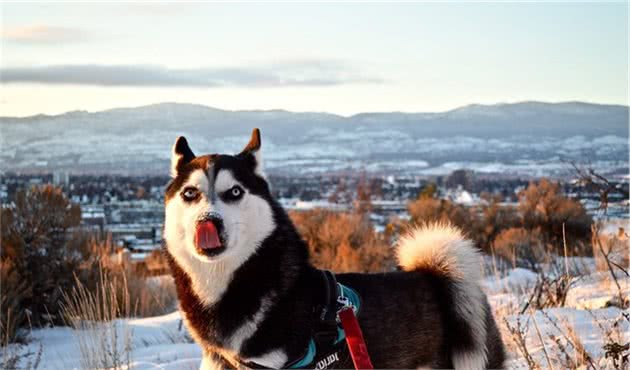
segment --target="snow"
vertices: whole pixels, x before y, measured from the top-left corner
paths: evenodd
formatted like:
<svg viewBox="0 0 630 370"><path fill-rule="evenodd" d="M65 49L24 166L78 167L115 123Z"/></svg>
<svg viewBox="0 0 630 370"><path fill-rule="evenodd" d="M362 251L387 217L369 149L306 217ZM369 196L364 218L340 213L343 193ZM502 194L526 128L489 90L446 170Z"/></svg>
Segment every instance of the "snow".
<svg viewBox="0 0 630 370"><path fill-rule="evenodd" d="M130 367L134 369L198 369L201 358L201 350L190 338L184 326L180 324L181 318L178 311L167 315L148 318L120 320L115 324L120 336L125 330L121 329L123 325L129 328L132 336L132 350ZM70 327L56 327L33 330L30 336L31 342L23 349L14 344L9 350L37 353L41 344L42 351L40 365L40 369L77 369L81 367L81 356L76 333Z"/></svg>
<svg viewBox="0 0 630 370"><path fill-rule="evenodd" d="M563 105L532 105L526 104L486 106L474 105L443 113L417 114L391 113L367 114L345 117L316 113L295 113L280 111L247 111L233 112L186 104L162 104L152 106L113 110L96 113L71 113L55 116L22 118L0 118L3 134L0 138L4 153L0 158L0 168L13 171L40 170L75 172L100 170L106 172L142 174L167 173L171 146L176 136L185 135L196 153L235 153L245 144L252 127L261 127L263 134L264 150L268 172L278 171L299 174L319 173L359 168L374 172L413 171L427 175L442 175L454 166L470 168L480 172L552 176L571 169L566 162L570 160L595 166L601 172L627 172L628 154L627 109L623 107L589 106L574 112L572 108L566 111Z"/></svg>
<svg viewBox="0 0 630 370"><path fill-rule="evenodd" d="M607 307L607 303L617 294L608 272L588 272L584 275L575 277L575 284L567 296L566 306L519 313L537 279L536 273L523 268L514 268L501 273L488 274L482 282L482 287L487 293L509 354L507 368L528 368L525 360L519 355L506 329L505 322L514 327L519 321L526 326L526 342L534 360L544 368L548 367L544 353L546 348L556 368L561 368L559 348L553 337L566 344L566 340L561 331L565 333L572 327L588 352L601 368L607 368L603 358L603 346L608 339L606 329L614 327L617 321L617 332L624 344L630 339L630 327L628 321L619 318L623 311L615 307ZM119 331L126 326L132 333L131 369L197 369L201 360L201 351L188 334L178 312L161 316L135 319L118 320L115 325ZM41 344L42 351L40 369L67 369L80 368L81 356L77 341L77 333L66 326L32 330L29 344L25 346L12 345L7 349L14 351L37 352ZM569 264L585 266L587 271L594 266L592 259L583 257L568 260ZM630 278L621 278L620 283L626 288L630 282ZM539 338L536 329L540 330L544 347Z"/></svg>
<svg viewBox="0 0 630 370"><path fill-rule="evenodd" d="M482 285L485 289L486 293L490 295L495 295L500 294L503 290L509 291L524 292L535 284L537 276L533 271L522 268L516 268L509 271L505 277L500 278L493 276L488 277L482 281Z"/></svg>

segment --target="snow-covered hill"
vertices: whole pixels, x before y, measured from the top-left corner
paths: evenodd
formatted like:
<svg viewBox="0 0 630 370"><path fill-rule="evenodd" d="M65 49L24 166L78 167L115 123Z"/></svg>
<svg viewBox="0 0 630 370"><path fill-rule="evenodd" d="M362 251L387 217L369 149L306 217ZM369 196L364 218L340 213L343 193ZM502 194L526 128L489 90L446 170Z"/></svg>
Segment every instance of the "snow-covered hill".
<svg viewBox="0 0 630 370"><path fill-rule="evenodd" d="M295 113L281 110L261 111L228 111L199 105L168 103L132 108L122 108L92 113L76 111L54 116L41 115L23 118L0 117L0 168L4 171L64 171L90 173L166 174L170 148L176 136L185 134L197 152L236 152L245 144L252 127L261 127L267 166L271 172L308 173L365 169L372 172L418 174L440 174L462 167L488 172L551 175L569 167L562 160L572 160L592 164L606 171L628 172L628 107L573 102L556 104L535 102L524 102L515 104L471 105L440 113L364 113L346 117L323 113Z"/></svg>

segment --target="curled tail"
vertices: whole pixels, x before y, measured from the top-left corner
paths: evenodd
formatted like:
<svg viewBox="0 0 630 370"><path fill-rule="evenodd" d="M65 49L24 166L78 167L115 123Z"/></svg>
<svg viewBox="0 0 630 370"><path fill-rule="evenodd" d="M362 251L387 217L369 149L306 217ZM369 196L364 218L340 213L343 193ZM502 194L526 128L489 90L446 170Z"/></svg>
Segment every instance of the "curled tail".
<svg viewBox="0 0 630 370"><path fill-rule="evenodd" d="M487 301L477 282L481 279L481 257L470 240L466 239L458 228L445 224L428 224L414 229L399 240L397 247L397 255L400 267L406 271L424 271L444 278L447 282L450 294L444 304L451 307L444 307L453 317L447 320L446 334L450 343L453 366L457 369L482 369L487 367L488 357L486 345L487 331L486 321L490 315Z"/></svg>

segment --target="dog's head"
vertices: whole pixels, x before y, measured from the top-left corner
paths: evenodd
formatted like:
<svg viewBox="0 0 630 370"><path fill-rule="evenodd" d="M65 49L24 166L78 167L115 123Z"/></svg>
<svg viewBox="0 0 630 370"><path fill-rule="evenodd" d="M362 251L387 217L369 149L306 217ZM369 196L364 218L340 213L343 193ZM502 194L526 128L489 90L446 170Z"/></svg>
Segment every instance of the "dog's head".
<svg viewBox="0 0 630 370"><path fill-rule="evenodd" d="M179 137L173 146L171 162L171 181L167 187L165 198L165 215L164 236L170 253L177 257L211 263L224 260L234 259L242 262L252 255L265 239L275 228L270 191L262 170L261 142L259 130L254 128L250 141L238 155L215 154L195 156L184 137Z"/></svg>

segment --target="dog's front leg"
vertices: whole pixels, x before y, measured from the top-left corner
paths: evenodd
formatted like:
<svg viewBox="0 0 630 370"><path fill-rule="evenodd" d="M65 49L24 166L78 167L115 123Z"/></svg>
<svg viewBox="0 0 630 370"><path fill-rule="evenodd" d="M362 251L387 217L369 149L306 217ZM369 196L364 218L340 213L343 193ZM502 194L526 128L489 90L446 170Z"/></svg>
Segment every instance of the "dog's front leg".
<svg viewBox="0 0 630 370"><path fill-rule="evenodd" d="M200 370L217 370L232 369L236 368L222 356L220 354L213 352L204 352L200 366Z"/></svg>

